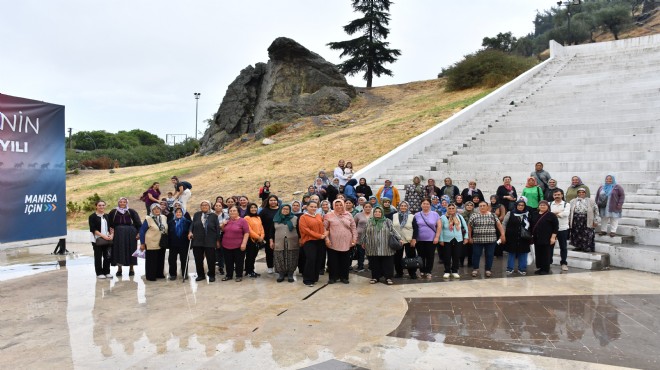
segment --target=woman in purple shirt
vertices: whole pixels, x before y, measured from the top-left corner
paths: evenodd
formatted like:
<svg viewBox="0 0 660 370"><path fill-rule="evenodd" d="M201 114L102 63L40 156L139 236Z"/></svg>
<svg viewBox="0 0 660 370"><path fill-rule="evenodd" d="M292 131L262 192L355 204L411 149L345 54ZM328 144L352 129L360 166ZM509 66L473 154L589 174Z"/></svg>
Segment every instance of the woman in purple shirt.
<svg viewBox="0 0 660 370"><path fill-rule="evenodd" d="M245 252L249 235L249 226L246 220L240 217L238 208L234 205L228 209L229 219L224 221L221 226L223 231L222 246L226 268L226 274L222 281L231 280L235 269L236 273L236 282L242 281L243 270L245 257Z"/></svg>
<svg viewBox="0 0 660 370"><path fill-rule="evenodd" d="M434 261L435 249L439 242L439 238L441 227L440 215L436 212L431 211L431 202L429 198L425 198L421 203L422 210L415 214L413 221L413 235L410 244L412 248L417 248L418 255L422 258L423 264L420 270L422 277L428 279L432 278L431 274Z"/></svg>

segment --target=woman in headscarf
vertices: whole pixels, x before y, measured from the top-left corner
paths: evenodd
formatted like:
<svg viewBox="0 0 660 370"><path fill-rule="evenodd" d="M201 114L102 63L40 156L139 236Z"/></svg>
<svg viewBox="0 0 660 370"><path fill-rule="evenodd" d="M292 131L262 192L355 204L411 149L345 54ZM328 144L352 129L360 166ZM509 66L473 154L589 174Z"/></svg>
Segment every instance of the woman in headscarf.
<svg viewBox="0 0 660 370"><path fill-rule="evenodd" d="M451 178L447 177L444 181L445 184L440 190L439 196L447 195L450 198L449 203L455 199L455 196L460 194L460 190L457 186L453 185L453 182Z"/></svg>
<svg viewBox="0 0 660 370"><path fill-rule="evenodd" d="M405 196L404 200L408 202L411 213L415 213L421 210L421 201L425 196L425 187L421 184L422 176L415 176L412 181L412 184L405 185Z"/></svg>
<svg viewBox="0 0 660 370"><path fill-rule="evenodd" d="M365 203L362 211L354 216L354 219L358 236L357 240L360 243L364 234L369 219L372 215L372 211L374 207L369 203ZM363 272L365 268L364 266L365 254L366 254L363 244L358 244L356 247L357 259L358 263L357 268L358 272Z"/></svg>
<svg viewBox="0 0 660 370"><path fill-rule="evenodd" d="M133 265L137 265L137 257L132 257L133 252L137 249L137 236L142 223L137 212L129 207L129 203L127 197L121 197L118 201L118 206L108 214L109 226L114 235L113 240L113 247L111 255L111 266L118 266L116 276L121 277L123 272L121 267L129 265L129 276L133 276L134 272Z"/></svg>
<svg viewBox="0 0 660 370"><path fill-rule="evenodd" d="M544 193L544 199L550 203L554 202L554 194L557 190L558 191L562 194L562 201L564 197L564 191L561 189L557 187L557 182L555 179L551 179L549 180L548 181L548 186Z"/></svg>
<svg viewBox="0 0 660 370"><path fill-rule="evenodd" d="M324 183L322 179L320 178L316 178L314 183L313 185L314 189L313 193L308 194L310 195L315 194L319 196L321 198L325 198L326 194L326 188L328 185Z"/></svg>
<svg viewBox="0 0 660 370"><path fill-rule="evenodd" d="M504 206L499 203L498 202L498 197L495 195L491 195L490 198L490 203L491 213L495 214L500 221L502 223L506 213Z"/></svg>
<svg viewBox="0 0 660 370"><path fill-rule="evenodd" d="M601 185L597 191L596 196L596 202L598 206L600 215L602 219L599 235L606 235L609 226L609 236L612 237L616 236L616 232L619 220L622 215L622 208L625 198L625 193L623 188L617 184L614 176L610 174L606 176L604 184Z"/></svg>
<svg viewBox="0 0 660 370"><path fill-rule="evenodd" d="M440 188L436 186L435 181L434 179L428 179L427 181L427 185L425 188L426 197L432 199L434 195L435 196L439 197L440 195Z"/></svg>
<svg viewBox="0 0 660 370"><path fill-rule="evenodd" d="M161 210L161 215L165 216L166 218L166 219L170 217L170 213L168 205L166 200L164 199L159 202L159 206Z"/></svg>
<svg viewBox="0 0 660 370"><path fill-rule="evenodd" d="M402 244L401 238L392 225L392 221L385 217L385 213L382 207L376 207L373 211L373 215L368 221L367 226L361 240L361 244L365 247L366 253L369 259L369 264L372 275L371 284L378 283L383 276L387 285L393 285L392 276L393 278L394 257L395 251L389 247L389 240L391 233Z"/></svg>
<svg viewBox="0 0 660 370"><path fill-rule="evenodd" d="M503 185L500 185L497 190L496 193L500 202L505 208L508 211L512 210L515 206L515 202L518 198L517 192L514 186L511 185L511 176L503 176Z"/></svg>
<svg viewBox="0 0 660 370"><path fill-rule="evenodd" d="M369 197L368 201L372 206L374 208L380 205L377 197L372 195L372 196Z"/></svg>
<svg viewBox="0 0 660 370"><path fill-rule="evenodd" d="M324 216L331 211L330 206L330 202L327 200L325 200L320 203L321 207L316 211L323 216Z"/></svg>
<svg viewBox="0 0 660 370"><path fill-rule="evenodd" d="M357 232L355 223L351 215L345 211L344 201L336 200L333 203L333 211L324 216L324 226L327 231L328 238L326 240L326 244L328 257L329 279L328 283L332 284L339 280L345 284L349 283L348 275L350 264L350 255L349 251L357 242Z"/></svg>
<svg viewBox="0 0 660 370"><path fill-rule="evenodd" d="M298 266L299 246L298 225L298 219L291 211L291 206L287 204L281 206L278 212L274 217L273 222L273 229L270 234L269 246L274 252L275 269L279 275L276 282L282 282L287 277L289 282L294 282L293 274Z"/></svg>
<svg viewBox="0 0 660 370"><path fill-rule="evenodd" d="M96 211L89 216L88 222L92 238L92 244L94 253L95 271L98 279L113 278L110 274L110 255L112 248L113 235L110 231L108 216L105 212L106 203L102 200L96 201Z"/></svg>
<svg viewBox="0 0 660 370"><path fill-rule="evenodd" d="M472 246L469 242L465 243L461 251L461 256L459 260L459 266L464 268L464 264L466 257L467 259L468 266L472 266L472 256L473 250ZM464 207L464 211L462 215L467 224L469 222L470 218L474 212L475 204L471 201L466 202Z"/></svg>
<svg viewBox="0 0 660 370"><path fill-rule="evenodd" d="M439 197L434 195L434 196L431 197L431 210L440 214L440 210L442 206L441 202Z"/></svg>
<svg viewBox="0 0 660 370"><path fill-rule="evenodd" d="M462 214L464 211L464 201L462 195L457 195L454 202L458 214Z"/></svg>
<svg viewBox="0 0 660 370"><path fill-rule="evenodd" d="M531 235L530 215L524 201L520 200L516 202L516 208L512 211L507 213L504 219L503 226L505 230L506 242L504 250L508 252L508 260L506 274L513 274L515 266L515 260L518 259L518 273L523 276L526 275L527 265L527 256L530 251L530 243L533 241L529 238L523 237L523 229Z"/></svg>
<svg viewBox="0 0 660 370"><path fill-rule="evenodd" d="M396 213L396 208L392 207L391 200L386 197L382 197L381 200L382 204L381 208L383 209L385 217L391 220L393 219L393 214Z"/></svg>
<svg viewBox="0 0 660 370"><path fill-rule="evenodd" d="M397 213L393 214L393 227L401 237L404 248L397 251L394 256L395 277L399 278L403 277L403 268L402 263L404 252L405 251L406 258L412 258L417 256L416 249L410 246L410 242L412 238L413 230L413 219L414 215L410 212L410 208L408 202L402 201L399 205ZM408 269L408 272L410 279L417 279L417 269L413 268L414 269ZM421 210L421 201L420 203L420 212Z"/></svg>
<svg viewBox="0 0 660 370"><path fill-rule="evenodd" d="M584 189L586 193L586 197L590 199L590 191L589 187L582 182L581 178L577 176L573 176L571 179L571 185L567 189L565 195L565 201L569 203L574 199L577 198L577 193L580 188Z"/></svg>
<svg viewBox="0 0 660 370"><path fill-rule="evenodd" d="M173 204L173 212L170 213L168 217L168 222L172 220L174 217L174 213L176 210L177 209L181 209L183 213L183 217L190 221L192 221L192 218L188 212L183 210L181 202L177 201L176 200Z"/></svg>
<svg viewBox="0 0 660 370"><path fill-rule="evenodd" d="M538 207L539 202L544 199L543 196L543 192L542 188L537 185L537 181L535 177L528 177L525 187L522 192L522 196L525 196L527 200L527 206L535 211Z"/></svg>
<svg viewBox="0 0 660 370"><path fill-rule="evenodd" d="M196 281L201 281L206 279L206 274L204 268L204 259L206 257L209 280L209 282L215 282L215 250L217 247L217 241L220 235L220 228L217 216L213 211L209 201L203 200L200 204L200 211L196 212L193 216L188 235L189 239L192 240L192 247L197 273Z"/></svg>
<svg viewBox="0 0 660 370"><path fill-rule="evenodd" d="M464 201L469 201L467 200L473 201L473 199L475 195L479 197L479 201L481 201L485 199L481 190L477 189L477 185L476 180L472 179L474 180L469 180L468 188L462 189L464 190L460 193Z"/></svg>
<svg viewBox="0 0 660 370"><path fill-rule="evenodd" d="M577 189L577 198L570 201L569 226L571 239L571 243L575 248L572 250L577 251L593 252L595 248L595 229L600 221L599 211L595 201L587 196L584 188Z"/></svg>
<svg viewBox="0 0 660 370"><path fill-rule="evenodd" d="M168 226L166 217L161 214L161 209L158 203L151 204L151 212L145 219L140 230L141 251L146 249L145 258L145 276L147 281L155 281L159 278L165 278L164 273L165 248L161 241L163 240L167 241Z"/></svg>
<svg viewBox="0 0 660 370"><path fill-rule="evenodd" d="M363 197L367 199L373 195L373 192L371 188L367 183L366 178L360 178L359 181L358 185L356 188L356 192L358 196L359 197Z"/></svg>
<svg viewBox="0 0 660 370"><path fill-rule="evenodd" d="M168 222L169 256L168 255L169 275L169 280L175 280L177 276L177 256L180 261L182 275L187 274L185 263L186 263L189 243L188 236L188 231L190 227L191 221L187 219L183 216L183 211L180 207L174 210L174 218Z"/></svg>
<svg viewBox="0 0 660 370"><path fill-rule="evenodd" d="M328 237L323 222L323 217L317 213L318 203L311 200L306 210L299 220L300 244L304 250L305 258L305 265L303 271L303 283L311 288L319 280L319 272L324 268L325 262L325 253L324 240Z"/></svg>
<svg viewBox="0 0 660 370"><path fill-rule="evenodd" d="M324 170L320 170L318 174L318 179L319 177L322 181L322 184L328 186L326 185L330 185L331 181L327 176L325 171Z"/></svg>
<svg viewBox="0 0 660 370"><path fill-rule="evenodd" d="M552 251L555 244L558 231L558 220L555 214L550 211L549 203L545 200L541 200L538 205L538 213L532 213L531 219L533 242L535 246L535 257L537 269L534 273L540 275L546 275L550 273L550 266L552 262Z"/></svg>
<svg viewBox="0 0 660 370"><path fill-rule="evenodd" d="M448 205L446 214L440 218L441 225L440 244L440 248L444 265L444 272L443 279L448 279L451 277L458 280L460 276L458 273L460 254L464 244L468 238L467 224L463 217L457 213L456 205L452 203Z"/></svg>
<svg viewBox="0 0 660 370"><path fill-rule="evenodd" d="M278 211L280 206L279 198L275 195L270 195L267 199L265 208L261 209L259 216L264 229L266 233L261 242L271 239L271 237L268 233L272 230L273 218ZM266 256L267 270L268 274L272 274L274 265L272 249L266 248L265 252ZM248 257L251 253L249 247L246 253L246 272L251 272L248 269ZM254 256L256 259L256 254Z"/></svg>
<svg viewBox="0 0 660 370"><path fill-rule="evenodd" d="M335 177L331 181L330 185L326 186L326 199L330 202L334 202L337 196L340 192L340 187L339 189L340 183L339 178Z"/></svg>
<svg viewBox="0 0 660 370"><path fill-rule="evenodd" d="M266 239L266 233L263 224L263 220L258 213L258 206L254 203L250 203L248 206L248 212L244 218L248 222L250 237L247 242L246 246L245 261L245 270L246 276L254 278L261 276L255 272L255 263L260 247ZM273 271L271 266L267 273L272 273ZM272 256L272 249L269 248L271 256ZM272 226L272 220L271 222L271 228Z"/></svg>
<svg viewBox="0 0 660 370"><path fill-rule="evenodd" d="M301 203L300 201L295 200L291 202L291 213L297 217L300 217L304 211L302 208Z"/></svg>

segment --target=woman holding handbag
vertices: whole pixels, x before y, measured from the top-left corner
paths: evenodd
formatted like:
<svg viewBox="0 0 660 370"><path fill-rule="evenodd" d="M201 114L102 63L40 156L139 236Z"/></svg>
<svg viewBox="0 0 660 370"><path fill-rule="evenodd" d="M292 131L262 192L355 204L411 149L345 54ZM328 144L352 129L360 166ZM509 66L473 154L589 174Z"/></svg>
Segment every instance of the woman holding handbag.
<svg viewBox="0 0 660 370"><path fill-rule="evenodd" d="M439 213L431 211L431 199L425 198L421 203L422 210L414 215L413 222L413 235L410 243L412 248L417 248L418 255L422 257L423 265L420 269L421 276L427 279L432 279L431 275L434 261L435 249L439 241L440 232L441 228L440 217Z"/></svg>
<svg viewBox="0 0 660 370"><path fill-rule="evenodd" d="M503 249L508 252L508 260L506 273L510 275L514 272L515 260L518 259L518 273L523 276L526 275L527 265L527 258L530 251L530 244L532 240L531 232L530 217L526 204L523 200L516 201L516 208L512 211L507 213L503 222L503 226L505 230L506 242Z"/></svg>
<svg viewBox="0 0 660 370"><path fill-rule="evenodd" d="M152 203L150 215L146 217L139 232L141 244L141 251L146 249L145 258L145 276L147 281L155 281L159 278L165 278L163 273L164 269L165 249L161 242L163 239L167 241L168 226L166 217L161 214L160 204L156 203Z"/></svg>
<svg viewBox="0 0 660 370"><path fill-rule="evenodd" d="M552 261L552 248L554 248L558 231L558 220L555 214L550 211L550 207L547 201L543 200L538 203L538 213L532 213L532 234L535 247L535 254L537 270L533 273L539 275L546 275L550 273L550 265Z"/></svg>
<svg viewBox="0 0 660 370"><path fill-rule="evenodd" d="M393 228L392 221L385 217L385 212L382 207L378 206L373 211L373 216L369 219L364 233L362 237L361 243L364 247L369 260L369 264L372 275L371 284L378 283L383 276L387 285L393 285L392 276L393 278L394 256L396 251L389 246L389 241L392 236L398 241L400 245L404 245L397 231Z"/></svg>
<svg viewBox="0 0 660 370"><path fill-rule="evenodd" d="M96 211L89 216L89 226L92 238L92 244L94 252L94 257L95 271L98 279L112 278L110 271L110 258L113 242L113 234L109 226L108 217L105 213L106 202L102 200L96 201Z"/></svg>

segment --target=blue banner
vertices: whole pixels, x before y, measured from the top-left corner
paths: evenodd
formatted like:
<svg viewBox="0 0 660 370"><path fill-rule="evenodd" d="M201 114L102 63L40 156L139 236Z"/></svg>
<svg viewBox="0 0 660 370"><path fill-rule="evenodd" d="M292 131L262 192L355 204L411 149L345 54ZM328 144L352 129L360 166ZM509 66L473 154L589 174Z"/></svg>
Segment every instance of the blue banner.
<svg viewBox="0 0 660 370"><path fill-rule="evenodd" d="M0 243L66 235L66 200L65 125L65 106L52 104L0 94Z"/></svg>

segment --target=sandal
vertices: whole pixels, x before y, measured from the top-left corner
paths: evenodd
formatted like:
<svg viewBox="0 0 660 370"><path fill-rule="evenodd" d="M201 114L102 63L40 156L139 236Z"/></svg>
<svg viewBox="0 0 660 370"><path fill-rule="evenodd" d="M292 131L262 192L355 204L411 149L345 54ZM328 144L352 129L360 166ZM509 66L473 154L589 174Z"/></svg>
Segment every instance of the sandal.
<svg viewBox="0 0 660 370"><path fill-rule="evenodd" d="M386 284L388 285L392 285L395 283L390 279L386 279Z"/></svg>
<svg viewBox="0 0 660 370"><path fill-rule="evenodd" d="M470 275L473 277L477 277L479 273L479 271L477 270L473 270L472 274Z"/></svg>
<svg viewBox="0 0 660 370"><path fill-rule="evenodd" d="M379 281L376 279L372 279L368 282L371 284L375 284Z"/></svg>
<svg viewBox="0 0 660 370"><path fill-rule="evenodd" d="M221 280L221 281L225 281L232 280L232 277L228 276L224 276Z"/></svg>
<svg viewBox="0 0 660 370"><path fill-rule="evenodd" d="M487 278L491 277L492 274L491 271L487 271L486 270L485 275Z"/></svg>

